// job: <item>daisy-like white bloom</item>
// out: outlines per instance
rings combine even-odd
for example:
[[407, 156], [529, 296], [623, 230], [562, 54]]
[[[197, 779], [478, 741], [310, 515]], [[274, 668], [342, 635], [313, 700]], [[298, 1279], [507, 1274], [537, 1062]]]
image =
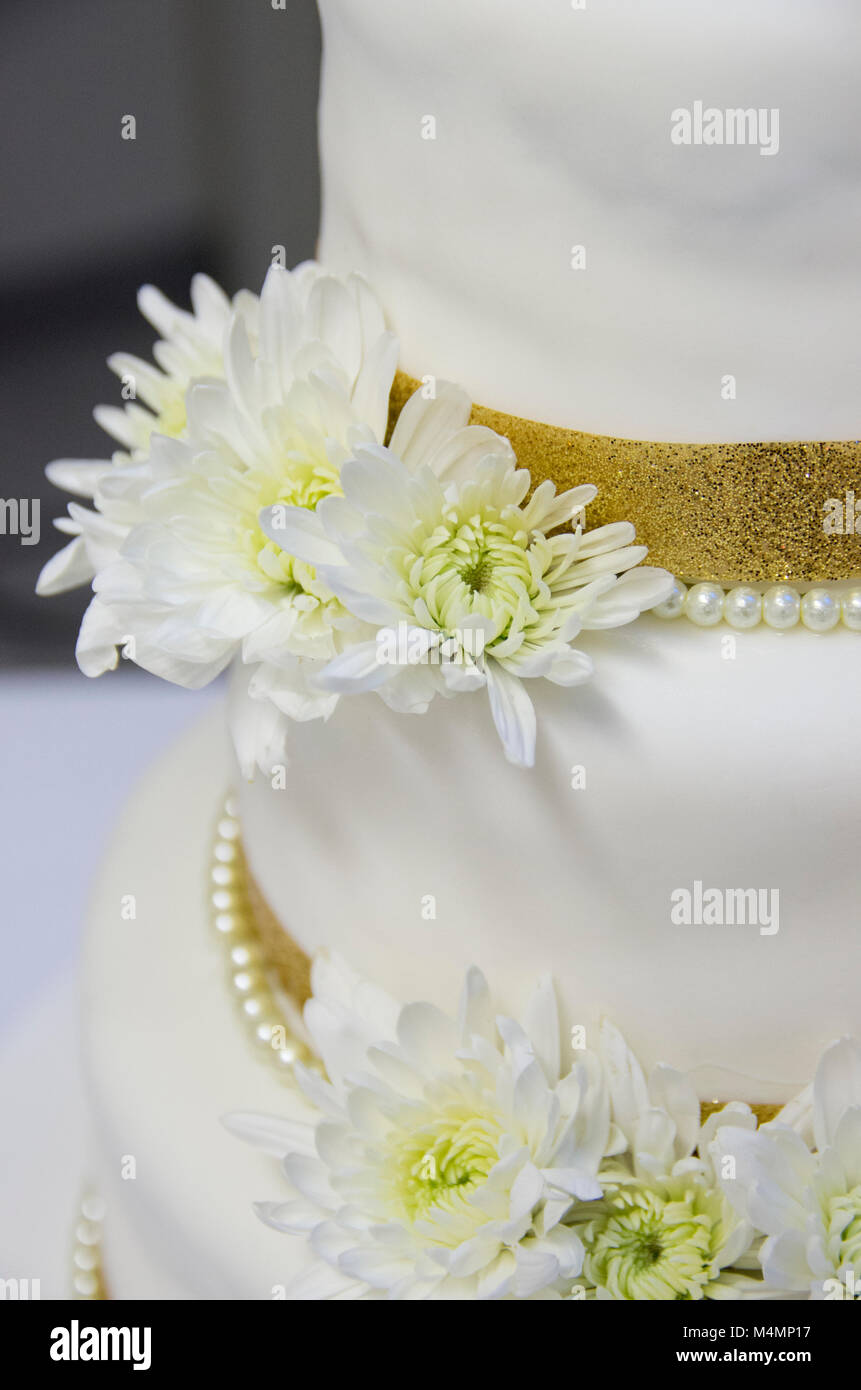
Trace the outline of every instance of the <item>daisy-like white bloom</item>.
[[315, 963], [305, 1021], [329, 1078], [298, 1068], [301, 1089], [320, 1114], [315, 1126], [245, 1115], [228, 1117], [228, 1128], [279, 1155], [296, 1196], [285, 1202], [260, 1204], [259, 1215], [275, 1229], [309, 1237], [317, 1261], [288, 1291], [291, 1298], [384, 1297], [395, 1299], [482, 1299], [553, 1297], [580, 1271], [584, 1251], [578, 1233], [562, 1223], [573, 1203], [600, 1198], [599, 1170], [609, 1134], [609, 1103], [599, 1059], [583, 1053], [567, 1072], [561, 1063], [559, 1022], [552, 987], [547, 981], [537, 991], [522, 1027], [510, 1018], [496, 1017], [485, 980], [476, 969], [468, 973], [456, 1023], [430, 1004], [396, 1005], [388, 996], [353, 974], [340, 959], [321, 957]]
[[700, 1103], [688, 1078], [668, 1067], [658, 1065], [647, 1080], [618, 1031], [605, 1024], [601, 1049], [606, 1069], [617, 1139], [611, 1146], [615, 1151], [600, 1175], [605, 1190], [602, 1200], [572, 1215], [586, 1246], [583, 1276], [598, 1298], [621, 1300], [735, 1299], [762, 1295], [762, 1282], [742, 1271], [759, 1269], [750, 1250], [754, 1236], [752, 1226], [735, 1212], [720, 1187], [709, 1147], [720, 1125], [735, 1124], [740, 1134], [754, 1129], [757, 1121], [747, 1105], [733, 1103], [700, 1124]]
[[776, 1288], [815, 1299], [861, 1299], [861, 1046], [853, 1039], [842, 1039], [828, 1048], [820, 1062], [812, 1087], [756, 1133], [734, 1128], [721, 1128], [714, 1145], [722, 1156], [734, 1159], [734, 1176], [722, 1181], [728, 1197], [738, 1212], [766, 1235], [760, 1257], [766, 1282]]
[[[108, 366], [121, 379], [124, 396], [131, 396], [124, 407], [100, 405], [93, 411], [98, 424], [121, 445], [110, 460], [56, 460], [45, 469], [51, 482], [78, 497], [94, 499], [100, 481], [114, 469], [146, 457], [153, 432], [172, 437], [183, 437], [187, 427], [186, 394], [193, 380], [224, 378], [224, 338], [233, 315], [241, 316], [254, 340], [257, 334], [258, 298], [243, 290], [231, 301], [214, 281], [200, 273], [191, 282], [191, 312], [176, 307], [153, 285], [142, 286], [137, 297], [140, 311], [161, 336], [153, 348], [154, 365], [127, 353], [117, 353], [108, 358]], [[68, 516], [55, 523], [58, 529], [74, 538], [43, 569], [37, 586], [40, 595], [56, 594], [90, 581], [124, 534], [122, 522], [99, 517], [77, 503], [70, 504]]]
[[[234, 317], [241, 317], [254, 341], [257, 337], [259, 304], [257, 296], [243, 289], [231, 300], [212, 279], [201, 273], [192, 278], [190, 295], [191, 312], [176, 307], [155, 286], [144, 285], [137, 295], [140, 312], [161, 336], [152, 349], [155, 366], [130, 354], [118, 353], [108, 358], [108, 366], [123, 382], [132, 384], [136, 397], [121, 408], [101, 405], [94, 412], [97, 421], [121, 446], [128, 457], [140, 459], [147, 454], [152, 432], [180, 438], [187, 428], [186, 393], [193, 380], [223, 378], [225, 333]], [[299, 268], [299, 274], [310, 279], [317, 269], [311, 265]]]
[[485, 427], [469, 426], [470, 400], [458, 387], [442, 382], [432, 400], [420, 388], [403, 408], [388, 447], [362, 443], [341, 469], [342, 496], [326, 498], [313, 513], [276, 505], [260, 516], [269, 540], [315, 567], [317, 575], [371, 634], [365, 641], [354, 641], [320, 674], [319, 685], [336, 693], [375, 690], [394, 708], [422, 712], [434, 694], [487, 687], [494, 720], [510, 761], [527, 766], [534, 762], [535, 712], [521, 681], [542, 676], [560, 685], [577, 685], [593, 672], [589, 657], [571, 645], [581, 630], [625, 624], [665, 597], [673, 581], [666, 571], [641, 567], [646, 547], [633, 545], [634, 528], [626, 522], [584, 531], [582, 512], [597, 490], [587, 485], [557, 495], [552, 482], [541, 483], [528, 499], [530, 473], [519, 469], [509, 442]]
[[[256, 336], [241, 312], [231, 318], [224, 345], [224, 381], [194, 381], [187, 395], [188, 423], [182, 438], [153, 433], [146, 457], [112, 469], [94, 485], [95, 512], [87, 514], [88, 540], [96, 554], [95, 595], [82, 625], [76, 655], [83, 671], [94, 676], [116, 665], [118, 644], [139, 665], [177, 683], [196, 688], [213, 678], [250, 641], [243, 658], [250, 663], [272, 654], [268, 697], [278, 705], [278, 672], [306, 661], [323, 663], [337, 653], [339, 626], [355, 624], [310, 567], [271, 543], [257, 524], [262, 509], [278, 501], [309, 509], [340, 488], [339, 467], [358, 444], [383, 438], [398, 348], [377, 303], [360, 276], [341, 281], [312, 266], [293, 273], [272, 267], [260, 297]], [[292, 717], [329, 712], [332, 695], [308, 691], [304, 706], [294, 677], [286, 704]]]

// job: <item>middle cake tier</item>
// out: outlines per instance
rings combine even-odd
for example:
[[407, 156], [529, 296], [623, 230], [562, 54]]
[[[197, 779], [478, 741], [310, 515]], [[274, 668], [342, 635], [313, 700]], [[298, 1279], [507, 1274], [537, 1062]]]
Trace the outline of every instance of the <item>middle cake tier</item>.
[[645, 1066], [662, 1061], [691, 1072], [701, 1098], [785, 1102], [810, 1080], [820, 1051], [836, 1036], [858, 1030], [861, 939], [857, 931], [857, 838], [861, 815], [861, 744], [850, 736], [861, 653], [855, 633], [751, 632], [739, 636], [646, 618], [625, 633], [591, 635], [597, 674], [590, 686], [572, 691], [533, 682], [540, 730], [536, 766], [527, 771], [506, 764], [483, 694], [435, 701], [423, 716], [393, 714], [372, 694], [342, 700], [330, 721], [291, 726], [287, 772], [240, 785], [242, 833], [251, 873], [275, 916], [303, 951], [338, 948], [362, 974], [402, 1000], [427, 999], [451, 1010], [466, 967], [475, 963], [486, 973], [504, 1009], [516, 1015], [538, 976], [550, 972], [557, 982], [567, 1026], [583, 1025], [591, 1043], [603, 1016], [618, 1025]]

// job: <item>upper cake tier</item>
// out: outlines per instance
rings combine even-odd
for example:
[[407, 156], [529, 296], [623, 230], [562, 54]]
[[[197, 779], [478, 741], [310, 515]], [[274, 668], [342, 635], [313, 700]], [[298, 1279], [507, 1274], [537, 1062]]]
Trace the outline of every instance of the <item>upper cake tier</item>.
[[687, 441], [855, 439], [861, 355], [858, 229], [861, 212], [861, 93], [857, 78], [861, 9], [850, 0], [659, 0], [646, 6], [637, 0], [483, 0], [406, 3], [402, 0], [320, 0], [326, 44], [320, 118], [325, 205], [319, 257], [337, 270], [363, 269], [375, 285], [401, 339], [404, 368], [458, 380], [481, 403], [551, 423], [632, 438]]

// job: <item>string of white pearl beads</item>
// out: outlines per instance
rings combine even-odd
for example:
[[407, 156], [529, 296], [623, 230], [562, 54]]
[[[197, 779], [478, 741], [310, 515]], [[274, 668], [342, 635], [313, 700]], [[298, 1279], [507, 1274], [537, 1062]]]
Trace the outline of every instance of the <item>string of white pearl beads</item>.
[[739, 585], [727, 590], [713, 582], [699, 582], [689, 587], [676, 579], [669, 598], [652, 610], [658, 617], [668, 619], [684, 616], [696, 625], [706, 628], [725, 622], [737, 631], [752, 628], [763, 622], [773, 630], [786, 630], [799, 624], [813, 632], [826, 633], [841, 623], [848, 629], [861, 632], [861, 587], [853, 588], [841, 594], [828, 587], [815, 587], [803, 592], [788, 584], [773, 585], [762, 593], [750, 586]]

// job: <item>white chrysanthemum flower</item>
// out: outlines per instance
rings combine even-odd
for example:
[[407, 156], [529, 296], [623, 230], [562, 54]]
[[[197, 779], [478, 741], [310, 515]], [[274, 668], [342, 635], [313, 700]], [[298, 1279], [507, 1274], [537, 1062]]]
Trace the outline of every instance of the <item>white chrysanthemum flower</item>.
[[572, 1215], [586, 1247], [583, 1275], [599, 1297], [620, 1300], [734, 1299], [762, 1295], [762, 1282], [741, 1271], [758, 1268], [751, 1252], [753, 1227], [736, 1214], [720, 1187], [709, 1147], [719, 1126], [731, 1123], [753, 1129], [757, 1121], [747, 1105], [730, 1104], [700, 1125], [700, 1102], [688, 1078], [668, 1067], [656, 1066], [648, 1081], [618, 1031], [605, 1024], [601, 1048], [610, 1091], [613, 1122], [621, 1138], [611, 1146], [617, 1151], [600, 1174], [605, 1193], [601, 1201]]
[[[190, 294], [191, 312], [176, 307], [155, 286], [144, 285], [138, 293], [138, 308], [161, 336], [152, 349], [155, 366], [130, 354], [116, 353], [108, 359], [108, 367], [125, 383], [130, 383], [136, 396], [123, 407], [98, 406], [94, 412], [96, 420], [121, 446], [129, 458], [145, 458], [152, 433], [182, 438], [187, 428], [186, 393], [192, 381], [202, 379], [221, 380], [224, 375], [224, 348], [226, 331], [234, 318], [241, 317], [253, 341], [257, 341], [259, 302], [255, 294], [242, 290], [231, 300], [211, 278], [201, 273], [193, 276]], [[310, 281], [317, 267], [301, 267], [302, 277]]]
[[276, 1229], [309, 1237], [318, 1260], [288, 1292], [291, 1298], [360, 1297], [478, 1299], [554, 1297], [581, 1269], [583, 1249], [579, 1234], [562, 1222], [574, 1202], [600, 1198], [599, 1170], [609, 1134], [609, 1104], [599, 1059], [582, 1053], [569, 1071], [561, 1065], [558, 1011], [549, 981], [538, 990], [523, 1026], [495, 1015], [484, 978], [476, 969], [468, 972], [457, 1024], [428, 1003], [400, 1007], [333, 957], [316, 960], [305, 1020], [329, 1079], [299, 1068], [303, 1092], [320, 1110], [314, 1131], [255, 1116], [230, 1116], [228, 1128], [282, 1156], [284, 1172], [298, 1194], [289, 1202], [261, 1204], [259, 1214]]
[[849, 1038], [833, 1043], [821, 1059], [812, 1087], [755, 1134], [733, 1128], [720, 1128], [714, 1148], [735, 1161], [735, 1177], [722, 1183], [736, 1210], [768, 1236], [761, 1249], [762, 1270], [769, 1285], [816, 1299], [861, 1299], [861, 1045]]
[[[58, 487], [80, 497], [94, 499], [99, 483], [114, 469], [146, 457], [153, 433], [181, 438], [187, 429], [186, 396], [192, 380], [224, 378], [224, 339], [232, 318], [240, 315], [255, 342], [258, 330], [258, 296], [242, 290], [231, 301], [219, 286], [206, 275], [197, 274], [191, 282], [191, 312], [176, 307], [153, 285], [142, 286], [137, 297], [140, 311], [161, 336], [152, 349], [155, 366], [130, 354], [118, 353], [108, 358], [108, 366], [122, 381], [124, 394], [134, 393], [124, 407], [98, 405], [94, 412], [97, 422], [122, 446], [110, 460], [57, 460], [47, 466], [47, 477]], [[66, 517], [54, 523], [73, 540], [44, 566], [37, 587], [41, 595], [55, 594], [89, 582], [126, 533], [122, 523], [101, 517], [73, 502]]]
[[673, 581], [664, 571], [639, 567], [647, 550], [632, 544], [635, 528], [623, 522], [587, 531], [582, 528], [583, 509], [596, 490], [588, 485], [557, 495], [552, 482], [541, 483], [529, 498], [530, 474], [518, 468], [509, 442], [485, 427], [469, 426], [470, 400], [458, 387], [441, 382], [434, 399], [426, 400], [420, 388], [403, 407], [388, 447], [363, 443], [340, 471], [344, 496], [325, 499], [313, 514], [277, 505], [261, 515], [261, 525], [271, 540], [310, 565], [350, 612], [370, 626], [369, 639], [351, 644], [320, 676], [320, 685], [336, 693], [376, 689], [392, 707], [422, 712], [434, 694], [487, 687], [495, 723], [510, 761], [526, 766], [534, 762], [535, 714], [521, 680], [540, 676], [562, 685], [579, 684], [592, 673], [590, 658], [570, 645], [581, 630], [625, 624], [665, 597]]
[[[260, 510], [277, 502], [310, 508], [339, 489], [339, 467], [358, 444], [383, 437], [398, 348], [367, 285], [356, 275], [342, 281], [305, 266], [298, 275], [272, 267], [260, 297], [256, 343], [242, 314], [232, 317], [224, 351], [224, 381], [193, 382], [188, 394], [188, 428], [183, 439], [153, 433], [146, 458], [109, 470], [95, 484], [96, 512], [86, 514], [92, 544], [99, 540], [93, 600], [82, 624], [77, 651], [80, 668], [93, 676], [115, 666], [117, 644], [141, 666], [177, 683], [196, 688], [212, 679], [250, 639], [245, 660], [258, 661], [257, 647], [271, 653], [274, 667], [302, 659], [324, 663], [338, 651], [338, 628], [355, 623], [309, 566], [272, 545], [258, 525]], [[318, 691], [308, 694], [308, 713], [327, 713], [332, 695]], [[296, 716], [298, 700], [292, 689], [288, 712]], [[266, 692], [277, 706], [277, 689]]]

